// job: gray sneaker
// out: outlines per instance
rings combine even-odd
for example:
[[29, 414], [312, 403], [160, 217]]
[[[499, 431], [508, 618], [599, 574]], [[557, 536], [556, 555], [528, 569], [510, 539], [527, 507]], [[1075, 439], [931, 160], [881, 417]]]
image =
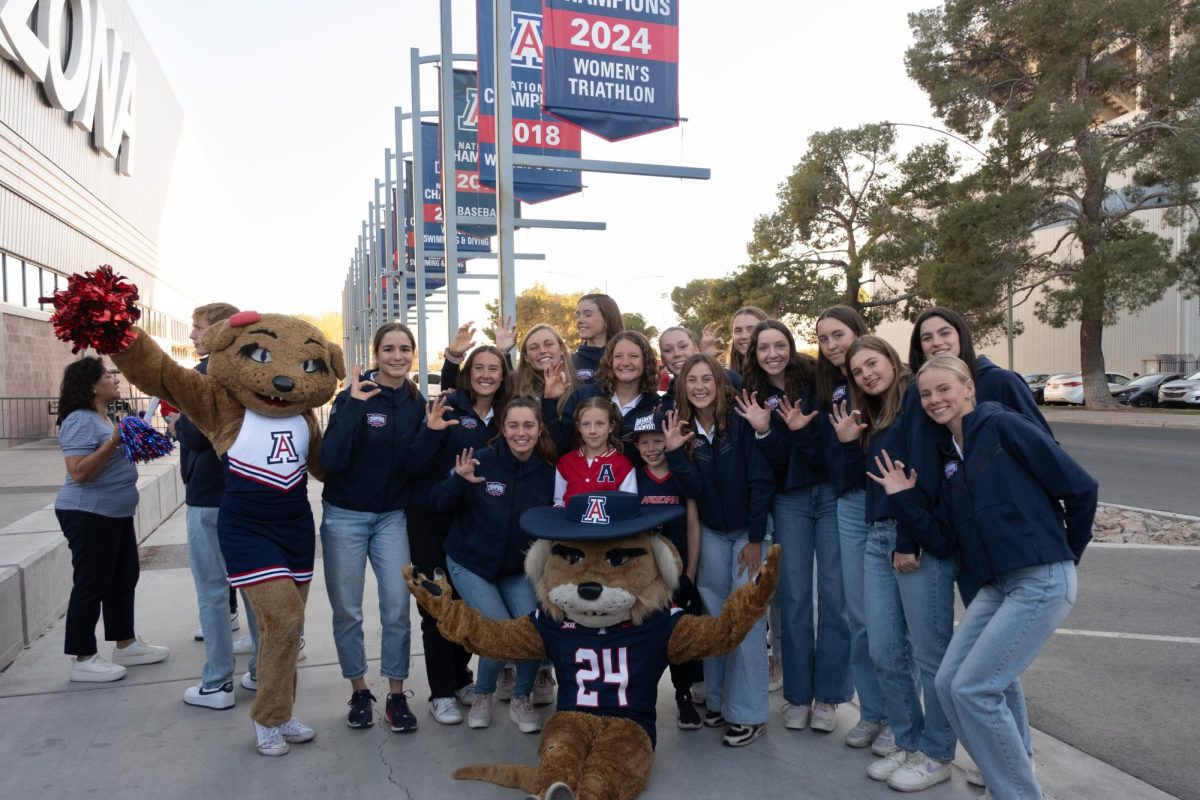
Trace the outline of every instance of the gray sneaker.
[[529, 697], [520, 697], [514, 696], [511, 701], [509, 711], [510, 720], [515, 723], [520, 731], [524, 733], [535, 733], [541, 730], [542, 724], [540, 716], [534, 707]]
[[818, 701], [813, 704], [810, 726], [813, 731], [831, 732], [836, 729], [837, 721], [837, 714], [836, 716], [837, 705]]
[[531, 695], [532, 701], [535, 706], [542, 706], [551, 704], [556, 702], [557, 696], [556, 683], [550, 668], [540, 668]]
[[871, 752], [877, 756], [884, 757], [890, 755], [898, 750], [894, 734], [889, 724], [885, 722], [881, 728], [871, 747]]
[[845, 745], [858, 749], [869, 747], [880, 734], [883, 724], [878, 722], [870, 722], [862, 719], [849, 731], [845, 739]]
[[515, 684], [515, 669], [506, 665], [502, 670], [496, 685], [495, 695], [496, 699], [503, 701], [507, 701], [511, 699]]
[[492, 715], [493, 694], [481, 694], [477, 693], [467, 715], [467, 727], [480, 729], [489, 727]]

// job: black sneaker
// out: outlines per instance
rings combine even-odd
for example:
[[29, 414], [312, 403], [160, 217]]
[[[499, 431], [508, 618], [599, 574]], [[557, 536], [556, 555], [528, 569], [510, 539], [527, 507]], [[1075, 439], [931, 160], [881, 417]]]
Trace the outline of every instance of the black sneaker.
[[702, 720], [691, 699], [690, 692], [685, 691], [676, 693], [676, 699], [678, 710], [678, 728], [685, 730], [690, 730], [699, 729], [702, 725]]
[[762, 736], [765, 732], [765, 724], [757, 724], [745, 725], [735, 724], [728, 728], [723, 738], [723, 743], [728, 746], [735, 747], [747, 746]]
[[718, 727], [725, 726], [727, 723], [725, 719], [719, 711], [706, 711], [703, 720], [703, 724], [708, 727]]
[[411, 692], [393, 693], [387, 695], [385, 710], [385, 717], [393, 732], [414, 732], [417, 728], [417, 720], [408, 707], [407, 699]]
[[348, 715], [347, 723], [349, 727], [358, 729], [371, 727], [374, 723], [373, 712], [373, 703], [376, 699], [369, 689], [354, 690], [348, 704], [351, 710]]

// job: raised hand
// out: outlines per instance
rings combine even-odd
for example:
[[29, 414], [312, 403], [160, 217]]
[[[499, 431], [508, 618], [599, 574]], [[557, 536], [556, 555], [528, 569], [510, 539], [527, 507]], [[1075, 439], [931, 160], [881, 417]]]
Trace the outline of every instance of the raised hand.
[[492, 327], [493, 336], [496, 347], [503, 352], [507, 352], [515, 344], [516, 332], [516, 328], [511, 315], [506, 315], [497, 321]]
[[486, 479], [475, 474], [475, 467], [479, 464], [478, 460], [474, 458], [474, 453], [473, 448], [465, 448], [456, 458], [455, 472], [462, 478], [470, 483], [477, 484], [482, 482]]
[[366, 400], [376, 395], [381, 391], [381, 387], [372, 381], [365, 379], [360, 379], [361, 369], [360, 365], [354, 365], [345, 380], [350, 390], [350, 397], [357, 400]]
[[893, 495], [915, 487], [917, 483], [917, 474], [915, 470], [910, 470], [906, 476], [903, 463], [899, 460], [892, 460], [885, 449], [880, 456], [876, 456], [874, 460], [880, 475], [867, 471], [867, 477], [883, 487], [887, 495]]
[[546, 370], [543, 374], [543, 398], [559, 400], [566, 393], [569, 387], [563, 366], [561, 363]]
[[447, 346], [446, 351], [452, 356], [456, 358], [462, 358], [475, 344], [474, 337], [476, 332], [473, 321], [468, 321], [459, 326], [452, 342]]
[[757, 392], [748, 393], [744, 388], [739, 395], [735, 395], [735, 413], [745, 420], [760, 434], [765, 434], [769, 431], [771, 414], [770, 409], [759, 404]]
[[717, 357], [720, 351], [722, 342], [719, 334], [721, 326], [717, 323], [710, 323], [704, 326], [701, 336], [699, 347], [700, 352], [713, 357]]
[[779, 407], [776, 412], [791, 431], [798, 431], [803, 429], [817, 417], [819, 411], [815, 410], [808, 414], [803, 413], [801, 401], [797, 400], [794, 404], [785, 397], [781, 397]]
[[831, 415], [831, 423], [834, 428], [839, 441], [843, 443], [852, 443], [859, 439], [863, 430], [867, 428], [866, 424], [859, 421], [861, 414], [859, 410], [847, 411], [846, 401], [842, 401], [841, 403], [833, 407]]
[[683, 446], [695, 436], [694, 431], [685, 431], [685, 426], [679, 415], [677, 410], [671, 410], [666, 413], [663, 425], [663, 430], [666, 450], [671, 451], [676, 450]]
[[448, 394], [441, 394], [428, 403], [427, 410], [426, 424], [429, 429], [437, 431], [445, 429], [453, 425], [458, 425], [460, 420], [454, 419], [446, 419], [445, 414], [452, 409], [447, 404], [447, 400]]

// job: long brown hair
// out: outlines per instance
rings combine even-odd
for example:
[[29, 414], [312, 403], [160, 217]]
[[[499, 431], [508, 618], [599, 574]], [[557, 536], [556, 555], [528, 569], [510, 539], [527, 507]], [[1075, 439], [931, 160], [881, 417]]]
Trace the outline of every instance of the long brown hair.
[[[382, 325], [377, 329], [373, 337], [371, 353], [375, 363], [374, 367], [378, 371], [378, 354], [384, 338], [388, 333], [401, 332], [407, 336], [414, 351], [415, 358], [416, 345], [415, 336], [408, 326], [399, 322], [390, 322]], [[404, 386], [409, 392], [412, 397], [416, 397], [419, 390], [407, 375]], [[358, 375], [353, 377], [357, 379]]]
[[787, 342], [789, 349], [789, 360], [784, 370], [784, 393], [790, 401], [795, 402], [803, 399], [807, 405], [815, 389], [815, 362], [812, 357], [797, 351], [793, 334], [785, 325], [777, 320], [769, 319], [759, 323], [753, 331], [747, 353], [746, 368], [743, 374], [743, 388], [751, 393], [758, 392], [761, 402], [773, 387], [769, 377], [758, 361], [756, 350], [760, 335], [766, 331], [771, 330], [781, 333]]
[[508, 361], [504, 353], [494, 346], [490, 345], [482, 345], [473, 349], [463, 364], [454, 387], [467, 393], [472, 403], [476, 402], [476, 396], [471, 384], [471, 373], [473, 365], [478, 356], [485, 353], [489, 353], [497, 357], [501, 366], [501, 374], [498, 388], [492, 399], [492, 407], [496, 414], [505, 407], [509, 396], [508, 386], [510, 369]]
[[849, 371], [851, 359], [861, 351], [868, 350], [882, 355], [889, 360], [895, 375], [892, 385], [879, 396], [869, 395], [861, 389], [851, 373], [850, 380], [853, 408], [861, 413], [861, 421], [867, 425], [860, 438], [865, 450], [868, 446], [872, 436], [890, 426], [900, 414], [911, 375], [895, 349], [883, 339], [874, 335], [867, 335], [856, 340], [847, 352], [846, 362]]
[[615, 300], [609, 295], [602, 293], [590, 293], [581, 296], [577, 304], [586, 301], [594, 303], [597, 307], [605, 323], [606, 344], [611, 341], [614, 336], [624, 331], [624, 325], [620, 310]]
[[676, 406], [680, 421], [689, 426], [694, 431], [698, 430], [693, 421], [696, 415], [687, 396], [687, 378], [692, 370], [702, 364], [707, 365], [713, 374], [716, 393], [714, 401], [714, 436], [719, 436], [723, 431], [733, 403], [733, 390], [725, 371], [716, 359], [711, 356], [702, 353], [691, 356], [685, 363], [676, 379]]
[[548, 463], [552, 465], [557, 461], [557, 450], [549, 433], [541, 412], [540, 403], [531, 397], [519, 396], [508, 401], [500, 412], [498, 418], [497, 434], [488, 442], [489, 446], [493, 446], [499, 441], [504, 438], [503, 433], [504, 425], [510, 412], [519, 408], [527, 409], [532, 411], [539, 426], [539, 432], [536, 444], [536, 449], [540, 456]]
[[745, 373], [747, 358], [738, 353], [732, 341], [732, 321], [739, 316], [747, 315], [757, 318], [760, 322], [769, 318], [767, 312], [757, 306], [745, 306], [734, 312], [730, 319], [730, 341], [728, 361], [730, 369], [740, 375]]
[[585, 399], [576, 406], [573, 415], [573, 425], [574, 429], [573, 440], [574, 445], [577, 449], [582, 446], [582, 438], [579, 431], [580, 422], [584, 413], [589, 410], [594, 409], [600, 410], [606, 414], [610, 423], [610, 430], [607, 441], [610, 448], [619, 452], [624, 452], [623, 443], [621, 438], [622, 428], [622, 421], [620, 413], [613, 402], [608, 397], [594, 396]]
[[557, 402], [560, 413], [566, 401], [578, 386], [578, 380], [571, 355], [564, 340], [554, 327], [548, 324], [541, 323], [532, 327], [524, 336], [520, 345], [520, 362], [512, 374], [510, 395], [541, 399], [544, 393], [545, 379], [542, 373], [528, 360], [526, 348], [531, 337], [541, 331], [549, 331], [557, 341], [560, 348], [563, 360], [562, 369], [567, 379], [566, 390]]
[[[816, 376], [817, 399], [820, 408], [828, 413], [832, 410], [832, 395], [837, 384], [844, 380], [853, 384], [849, 379], [849, 370], [836, 367], [825, 356], [818, 345]], [[816, 321], [817, 324], [826, 319], [833, 319], [839, 321], [855, 334], [857, 339], [870, 334], [870, 332], [862, 316], [852, 307], [844, 305], [834, 305], [821, 312]]]
[[643, 359], [643, 372], [639, 379], [638, 390], [641, 394], [656, 393], [658, 385], [658, 368], [656, 356], [649, 342], [644, 335], [636, 331], [622, 331], [608, 340], [593, 379], [595, 384], [601, 388], [605, 395], [614, 394], [616, 382], [613, 370], [613, 353], [616, 345], [623, 341], [632, 341], [640, 348]]

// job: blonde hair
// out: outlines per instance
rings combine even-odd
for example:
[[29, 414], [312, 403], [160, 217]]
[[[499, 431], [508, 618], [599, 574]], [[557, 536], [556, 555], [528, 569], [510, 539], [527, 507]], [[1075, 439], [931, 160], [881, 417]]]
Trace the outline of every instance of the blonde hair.
[[921, 365], [917, 371], [918, 376], [928, 371], [938, 369], [949, 372], [955, 376], [962, 384], [973, 382], [973, 376], [967, 363], [961, 358], [943, 355], [939, 355], [930, 358]]
[[212, 325], [220, 321], [227, 320], [239, 312], [238, 308], [228, 303], [219, 302], [202, 305], [194, 309], [193, 314], [193, 320], [198, 319], [202, 320], [208, 325]]
[[544, 376], [527, 358], [526, 349], [530, 338], [540, 331], [549, 331], [558, 342], [563, 360], [562, 369], [567, 379], [567, 389], [558, 400], [557, 406], [560, 413], [569, 397], [578, 386], [578, 380], [571, 355], [563, 338], [552, 325], [541, 323], [532, 327], [522, 339], [519, 350], [520, 360], [511, 377], [512, 388], [509, 395], [542, 399], [546, 382]]
[[598, 410], [605, 414], [610, 424], [610, 429], [607, 439], [607, 443], [610, 449], [623, 453], [622, 428], [622, 418], [614, 403], [608, 397], [592, 396], [581, 401], [574, 410], [573, 418], [574, 426], [574, 444], [576, 448], [582, 447], [582, 437], [580, 433], [580, 424], [584, 413], [590, 410]]
[[[856, 340], [847, 351], [846, 362], [852, 396], [853, 408], [861, 413], [861, 421], [867, 425], [861, 436], [862, 447], [868, 448], [872, 435], [889, 427], [901, 413], [904, 398], [911, 376], [896, 350], [886, 340], [874, 335], [867, 335]], [[890, 361], [895, 376], [893, 382], [880, 396], [869, 395], [861, 389], [850, 366], [852, 360], [861, 350], [868, 350], [881, 354]]]

